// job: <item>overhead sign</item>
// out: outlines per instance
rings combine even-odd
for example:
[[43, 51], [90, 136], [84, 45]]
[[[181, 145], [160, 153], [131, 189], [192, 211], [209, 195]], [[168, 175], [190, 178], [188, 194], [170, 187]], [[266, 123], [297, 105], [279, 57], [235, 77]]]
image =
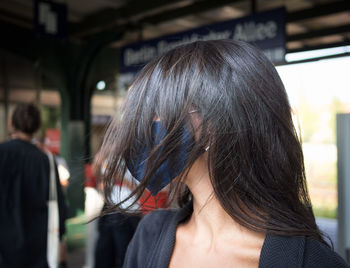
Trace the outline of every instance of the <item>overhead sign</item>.
[[36, 0], [34, 7], [34, 23], [36, 32], [43, 36], [50, 36], [54, 37], [63, 38], [67, 36], [67, 6], [64, 4], [55, 3], [51, 1], [41, 0]]
[[179, 45], [200, 40], [228, 39], [245, 41], [253, 44], [260, 48], [273, 63], [277, 63], [284, 62], [285, 52], [285, 8], [280, 8], [240, 18], [222, 22], [197, 28], [187, 31], [165, 36], [158, 38], [125, 46], [121, 50], [121, 66], [120, 70], [121, 76], [120, 83], [127, 84], [131, 82], [139, 70], [148, 62], [155, 57], [162, 54]]

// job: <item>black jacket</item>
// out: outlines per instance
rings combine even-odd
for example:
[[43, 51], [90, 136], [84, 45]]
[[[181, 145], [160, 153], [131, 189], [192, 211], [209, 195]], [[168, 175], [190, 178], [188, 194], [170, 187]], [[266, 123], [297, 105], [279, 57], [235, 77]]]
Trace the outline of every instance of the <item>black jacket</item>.
[[[128, 248], [123, 268], [164, 268], [168, 267], [174, 246], [177, 224], [188, 217], [190, 213], [189, 209], [184, 208], [179, 210], [158, 210], [148, 215], [141, 221], [135, 234]], [[322, 243], [313, 239], [304, 237], [292, 237], [278, 236], [267, 234], [261, 252], [259, 264], [259, 268], [273, 268], [275, 267], [288, 268], [308, 267], [323, 268], [349, 267], [342, 258]]]
[[[49, 193], [49, 181], [50, 167], [47, 155], [41, 151], [34, 145], [28, 142], [20, 140], [11, 140], [11, 141], [0, 144], [0, 268], [22, 268], [27, 267], [44, 268], [48, 267], [46, 259], [47, 229], [48, 210], [47, 205]], [[66, 208], [56, 168], [56, 177], [57, 193], [60, 218], [60, 233], [63, 234], [65, 230], [64, 226], [65, 212]]]

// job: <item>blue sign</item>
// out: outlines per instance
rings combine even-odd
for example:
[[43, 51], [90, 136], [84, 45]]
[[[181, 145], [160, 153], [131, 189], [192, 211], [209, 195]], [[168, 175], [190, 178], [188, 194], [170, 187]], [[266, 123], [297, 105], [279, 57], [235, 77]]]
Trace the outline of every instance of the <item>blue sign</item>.
[[63, 38], [67, 36], [67, 6], [64, 4], [55, 3], [50, 1], [44, 0], [36, 0], [34, 6], [34, 24], [36, 32], [43, 36], [48, 36], [52, 37]]
[[162, 54], [175, 47], [182, 44], [200, 40], [230, 39], [246, 41], [253, 44], [262, 49], [266, 56], [274, 63], [284, 62], [285, 52], [285, 8], [280, 8], [236, 19], [226, 21], [202, 27], [197, 28], [187, 31], [125, 46], [121, 50], [121, 66], [120, 70], [121, 76], [120, 84], [130, 84], [138, 71], [148, 62], [157, 56]]

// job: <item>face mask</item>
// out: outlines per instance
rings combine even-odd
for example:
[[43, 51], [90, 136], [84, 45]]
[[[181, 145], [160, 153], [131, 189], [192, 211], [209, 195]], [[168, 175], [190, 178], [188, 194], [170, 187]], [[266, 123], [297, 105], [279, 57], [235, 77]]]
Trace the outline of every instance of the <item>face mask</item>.
[[[186, 128], [183, 128], [181, 135], [181, 143], [175, 153], [176, 157], [170, 157], [164, 161], [162, 165], [157, 169], [148, 186], [147, 187], [153, 196], [155, 195], [163, 188], [167, 185], [184, 170], [187, 159], [194, 143], [193, 137]], [[150, 151], [162, 141], [166, 135], [166, 130], [160, 121], [154, 121], [152, 127], [152, 148], [146, 148], [146, 146], [141, 146], [134, 151], [133, 154], [132, 159], [127, 159], [126, 162], [127, 167], [134, 178], [141, 182], [145, 174], [147, 163], [146, 159], [148, 158]], [[164, 148], [164, 147], [160, 149], [160, 155]]]

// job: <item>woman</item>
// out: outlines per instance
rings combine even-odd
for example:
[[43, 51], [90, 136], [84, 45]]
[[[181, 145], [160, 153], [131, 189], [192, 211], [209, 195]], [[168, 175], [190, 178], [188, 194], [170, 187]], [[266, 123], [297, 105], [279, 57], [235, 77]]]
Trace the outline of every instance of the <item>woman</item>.
[[[48, 268], [47, 254], [48, 216], [49, 183], [50, 181], [50, 166], [48, 156], [34, 144], [32, 142], [34, 134], [39, 130], [41, 122], [40, 113], [37, 107], [31, 104], [20, 104], [16, 108], [11, 118], [11, 140], [0, 144], [0, 267], [9, 268], [21, 268], [25, 267]], [[56, 174], [56, 182], [60, 227], [59, 225], [61, 238], [65, 231], [64, 223], [66, 210], [62, 191], [58, 177], [57, 168], [55, 168]]]
[[328, 247], [316, 225], [306, 185], [302, 149], [292, 122], [290, 105], [282, 82], [273, 66], [261, 52], [246, 43], [221, 40], [217, 41], [201, 41], [177, 47], [146, 65], [129, 90], [121, 120], [113, 122], [106, 136], [102, 150], [109, 163], [105, 182], [106, 198], [110, 196], [114, 178], [122, 179], [126, 169], [123, 160], [132, 174], [140, 183], [132, 194], [137, 200], [147, 187], [153, 195], [170, 183], [170, 188], [179, 201], [179, 209], [155, 211], [142, 220], [128, 249], [124, 267], [347, 267], [344, 261]]

